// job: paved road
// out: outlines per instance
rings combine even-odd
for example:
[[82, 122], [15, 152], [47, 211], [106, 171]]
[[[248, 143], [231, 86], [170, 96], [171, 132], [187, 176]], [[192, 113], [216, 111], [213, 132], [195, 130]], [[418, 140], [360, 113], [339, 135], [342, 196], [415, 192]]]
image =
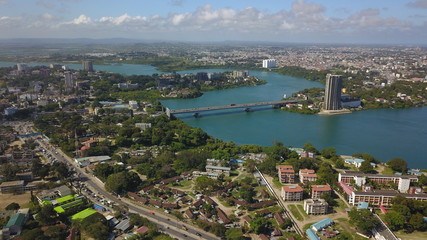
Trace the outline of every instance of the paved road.
[[[37, 139], [37, 142], [56, 159], [74, 167], [75, 171], [78, 173], [80, 177], [85, 183], [95, 194], [103, 196], [105, 200], [112, 202], [129, 207], [129, 211], [140, 214], [157, 224], [159, 230], [179, 239], [198, 239], [217, 240], [219, 238], [212, 234], [196, 228], [188, 224], [183, 223], [177, 220], [156, 212], [155, 215], [151, 215], [149, 210], [135, 204], [131, 201], [127, 199], [120, 199], [117, 197], [104, 190], [103, 185], [98, 179], [88, 174], [82, 169], [78, 167], [77, 163], [66, 155], [58, 148], [52, 146], [43, 138], [41, 139]], [[26, 132], [31, 128], [24, 127], [21, 125], [17, 125], [17, 128], [22, 131], [23, 127]], [[187, 230], [182, 229], [184, 225]]]

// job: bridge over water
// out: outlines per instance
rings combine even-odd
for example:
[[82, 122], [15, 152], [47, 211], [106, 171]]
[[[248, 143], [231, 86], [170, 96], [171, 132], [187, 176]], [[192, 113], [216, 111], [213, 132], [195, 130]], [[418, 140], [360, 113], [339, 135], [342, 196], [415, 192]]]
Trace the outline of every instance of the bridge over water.
[[233, 109], [244, 108], [246, 112], [247, 111], [250, 111], [251, 107], [266, 106], [271, 105], [275, 108], [276, 108], [289, 103], [297, 103], [301, 101], [303, 101], [295, 99], [290, 99], [292, 100], [273, 101], [261, 102], [252, 103], [238, 104], [231, 104], [223, 106], [216, 106], [206, 107], [194, 108], [184, 109], [172, 110], [168, 108], [166, 109], [166, 113], [169, 117], [172, 115], [188, 113], [192, 113], [196, 114], [197, 117], [200, 112], [202, 112], [220, 110], [229, 109]]

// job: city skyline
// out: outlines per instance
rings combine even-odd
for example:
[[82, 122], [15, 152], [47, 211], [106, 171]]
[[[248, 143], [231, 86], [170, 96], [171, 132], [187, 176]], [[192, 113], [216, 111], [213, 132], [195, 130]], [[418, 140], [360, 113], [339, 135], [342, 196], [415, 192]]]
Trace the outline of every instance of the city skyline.
[[4, 33], [1, 38], [126, 38], [146, 40], [181, 41], [258, 41], [275, 42], [377, 44], [426, 44], [427, 32], [427, 0], [416, 0], [392, 2], [383, 0], [369, 1], [346, 2], [335, 0], [328, 1], [312, 0], [277, 1], [190, 1], [186, 0], [144, 1], [129, 1], [111, 2], [75, 0], [62, 0], [58, 1], [46, 0], [17, 1], [0, 0], [0, 30]]

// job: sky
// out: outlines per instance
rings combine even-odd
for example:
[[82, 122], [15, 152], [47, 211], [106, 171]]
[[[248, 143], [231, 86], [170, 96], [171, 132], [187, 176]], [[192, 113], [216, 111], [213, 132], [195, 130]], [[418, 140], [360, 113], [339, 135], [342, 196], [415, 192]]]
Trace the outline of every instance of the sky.
[[398, 44], [427, 44], [427, 0], [213, 0], [209, 1], [205, 0], [0, 0], [0, 38], [126, 38], [148, 40], [205, 42], [226, 41], [253, 41], [299, 43]]

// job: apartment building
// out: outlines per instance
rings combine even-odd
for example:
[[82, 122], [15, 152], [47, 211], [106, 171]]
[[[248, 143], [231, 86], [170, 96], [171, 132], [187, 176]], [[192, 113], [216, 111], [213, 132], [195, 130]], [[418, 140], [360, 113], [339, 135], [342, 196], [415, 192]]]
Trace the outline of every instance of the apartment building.
[[276, 167], [278, 168], [278, 171], [279, 181], [282, 183], [295, 183], [295, 172], [292, 166], [288, 165], [280, 165]]
[[339, 173], [338, 181], [349, 184], [353, 179], [356, 185], [361, 186], [365, 184], [368, 179], [372, 182], [379, 184], [383, 184], [396, 183], [398, 186], [398, 190], [402, 193], [407, 193], [409, 189], [411, 182], [417, 182], [418, 180], [417, 176], [403, 175], [389, 175], [371, 174], [367, 174], [357, 171], [346, 171], [343, 173]]
[[332, 190], [330, 186], [328, 185], [312, 185], [311, 188], [311, 195], [312, 199], [320, 199], [322, 195], [322, 194], [327, 193], [327, 194], [331, 194]]
[[299, 186], [283, 186], [282, 188], [281, 195], [284, 201], [299, 201], [303, 200], [303, 188], [302, 188]]
[[318, 215], [327, 214], [328, 212], [329, 205], [328, 204], [324, 199], [307, 199], [305, 200], [304, 201], [304, 210], [307, 214], [312, 215]]
[[306, 183], [317, 180], [317, 175], [313, 169], [300, 169], [299, 172], [299, 178], [300, 182], [305, 184]]

